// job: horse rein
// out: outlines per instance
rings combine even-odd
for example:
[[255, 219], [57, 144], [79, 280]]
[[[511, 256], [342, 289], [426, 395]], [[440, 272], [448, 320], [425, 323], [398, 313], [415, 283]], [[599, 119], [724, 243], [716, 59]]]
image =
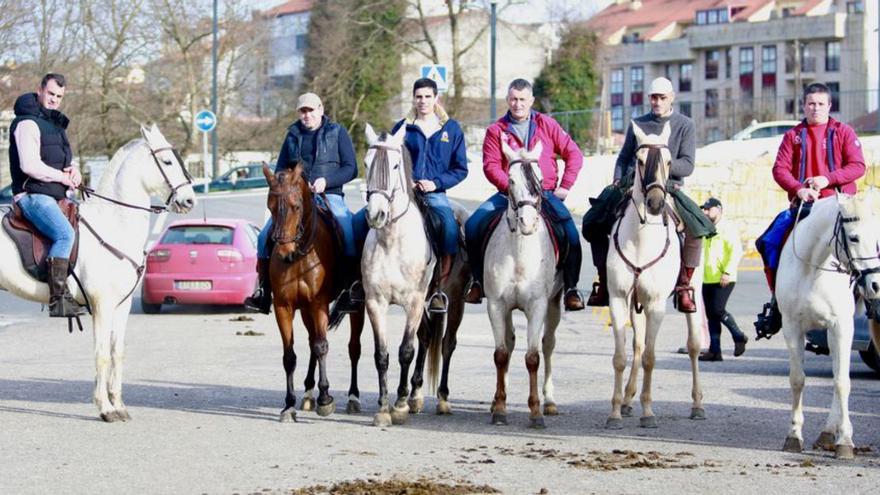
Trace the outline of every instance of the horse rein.
[[[368, 181], [367, 198], [367, 203], [373, 194], [377, 194], [383, 197], [388, 201], [390, 211], [390, 206], [393, 202], [397, 191], [402, 189], [399, 179], [391, 190], [390, 194], [383, 189], [374, 188], [370, 189], [369, 179]], [[376, 150], [376, 154], [380, 151], [384, 151], [387, 157], [387, 152], [391, 150], [400, 152], [400, 149], [396, 147], [390, 146], [384, 143], [377, 143], [368, 147], [369, 150]], [[388, 221], [388, 225], [396, 223], [401, 218], [408, 212], [411, 202], [408, 195], [406, 206], [402, 212]]]

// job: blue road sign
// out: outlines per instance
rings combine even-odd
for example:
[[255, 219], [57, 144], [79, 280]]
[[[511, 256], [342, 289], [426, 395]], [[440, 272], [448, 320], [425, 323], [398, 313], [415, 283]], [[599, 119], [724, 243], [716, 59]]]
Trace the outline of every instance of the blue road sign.
[[217, 121], [216, 117], [214, 113], [208, 110], [202, 110], [196, 115], [195, 122], [197, 128], [201, 131], [206, 133], [212, 131], [216, 126]]
[[428, 78], [434, 80], [438, 87], [438, 91], [444, 92], [448, 90], [448, 73], [446, 65], [423, 65], [420, 69], [421, 78]]

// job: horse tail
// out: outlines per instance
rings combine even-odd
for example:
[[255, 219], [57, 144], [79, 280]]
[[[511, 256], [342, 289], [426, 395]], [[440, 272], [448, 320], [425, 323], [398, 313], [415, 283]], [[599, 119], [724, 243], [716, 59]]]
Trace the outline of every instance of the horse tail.
[[423, 319], [423, 323], [427, 328], [428, 349], [426, 358], [427, 360], [427, 367], [425, 380], [431, 394], [436, 394], [441, 369], [440, 364], [442, 353], [442, 344], [445, 324], [447, 319], [446, 314], [440, 313], [426, 315]]

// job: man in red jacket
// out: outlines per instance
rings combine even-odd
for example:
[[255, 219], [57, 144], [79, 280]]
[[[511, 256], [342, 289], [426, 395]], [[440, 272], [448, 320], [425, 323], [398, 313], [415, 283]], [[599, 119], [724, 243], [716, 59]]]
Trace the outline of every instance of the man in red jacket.
[[[772, 172], [775, 180], [787, 193], [794, 205], [793, 210], [803, 201], [806, 212], [813, 201], [833, 195], [838, 191], [852, 195], [856, 194], [857, 188], [855, 182], [865, 174], [865, 165], [861, 145], [855, 132], [850, 126], [830, 118], [831, 100], [829, 88], [822, 83], [813, 83], [806, 88], [803, 101], [804, 121], [784, 134]], [[796, 211], [788, 210], [778, 216], [756, 243], [764, 261], [766, 275], [772, 292], [775, 288], [775, 277], [782, 246], [795, 220]], [[755, 323], [758, 338], [769, 337], [778, 332], [781, 327], [781, 317], [774, 298], [765, 307]]]
[[[577, 288], [582, 257], [579, 235], [570, 213], [563, 203], [575, 181], [583, 163], [583, 155], [575, 142], [552, 117], [532, 110], [534, 100], [531, 83], [523, 79], [516, 79], [509, 84], [507, 100], [509, 112], [490, 126], [486, 132], [483, 147], [483, 168], [485, 177], [499, 190], [471, 215], [464, 227], [473, 282], [466, 298], [468, 303], [479, 303], [483, 297], [481, 284], [483, 272], [482, 247], [483, 234], [495, 211], [507, 209], [508, 171], [509, 164], [502, 151], [502, 140], [515, 150], [523, 148], [532, 149], [539, 140], [542, 144], [542, 152], [538, 163], [543, 176], [543, 196], [557, 220], [564, 225], [568, 252], [563, 268], [565, 310], [572, 311], [584, 309], [584, 302]], [[560, 180], [556, 159], [557, 155], [566, 163]]]

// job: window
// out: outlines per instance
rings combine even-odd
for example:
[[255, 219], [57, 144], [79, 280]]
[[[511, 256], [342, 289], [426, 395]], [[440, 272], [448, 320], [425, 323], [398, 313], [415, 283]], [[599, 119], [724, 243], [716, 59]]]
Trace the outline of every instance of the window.
[[741, 47], [739, 50], [740, 57], [739, 64], [739, 69], [740, 87], [742, 95], [747, 98], [753, 97], [754, 93], [754, 51], [753, 47]]
[[615, 69], [611, 71], [610, 93], [612, 106], [616, 106], [623, 105], [623, 69]]
[[840, 90], [838, 82], [827, 82], [826, 85], [829, 89], [831, 94], [831, 112], [840, 112]]
[[777, 55], [776, 45], [762, 46], [762, 88], [776, 88]]
[[840, 69], [840, 41], [830, 41], [826, 43], [825, 68], [826, 72], [838, 72]]
[[732, 48], [725, 48], [725, 78], [730, 80], [732, 72]]
[[211, 225], [185, 225], [183, 226], [173, 227], [168, 230], [160, 241], [161, 244], [218, 244], [231, 245], [233, 242], [234, 230], [230, 227]]
[[718, 79], [720, 59], [720, 50], [707, 50], [705, 53], [705, 80], [711, 80]]
[[706, 90], [705, 109], [705, 118], [714, 118], [718, 117], [718, 93], [717, 89], [710, 89]]
[[725, 6], [724, 8], [707, 10], [700, 10], [696, 12], [695, 21], [697, 25], [716, 24], [729, 22], [729, 11]]
[[679, 112], [683, 115], [684, 115], [688, 117], [692, 117], [692, 107], [690, 102], [680, 102], [679, 105]]
[[707, 12], [705, 11], [697, 11], [696, 16], [696, 24], [701, 25], [707, 24]]
[[815, 72], [816, 68], [816, 60], [811, 54], [810, 45], [806, 44], [801, 44], [800, 52], [801, 54], [801, 72]]
[[309, 45], [308, 42], [308, 34], [297, 34], [295, 40], [295, 48], [298, 50], [303, 50], [307, 49]]
[[848, 1], [846, 5], [848, 14], [860, 14], [864, 13], [864, 5], [863, 0], [856, 0], [852, 1]]
[[687, 92], [691, 91], [692, 64], [681, 64], [680, 67], [679, 92]]
[[707, 23], [710, 24], [717, 24], [718, 22], [718, 14], [717, 10], [709, 10], [707, 16]]
[[630, 79], [631, 87], [631, 99], [630, 104], [634, 106], [641, 106], [643, 103], [644, 81], [644, 68], [641, 66], [631, 67], [631, 75]]
[[611, 110], [611, 122], [612, 130], [618, 132], [623, 132], [623, 106], [613, 106]]

